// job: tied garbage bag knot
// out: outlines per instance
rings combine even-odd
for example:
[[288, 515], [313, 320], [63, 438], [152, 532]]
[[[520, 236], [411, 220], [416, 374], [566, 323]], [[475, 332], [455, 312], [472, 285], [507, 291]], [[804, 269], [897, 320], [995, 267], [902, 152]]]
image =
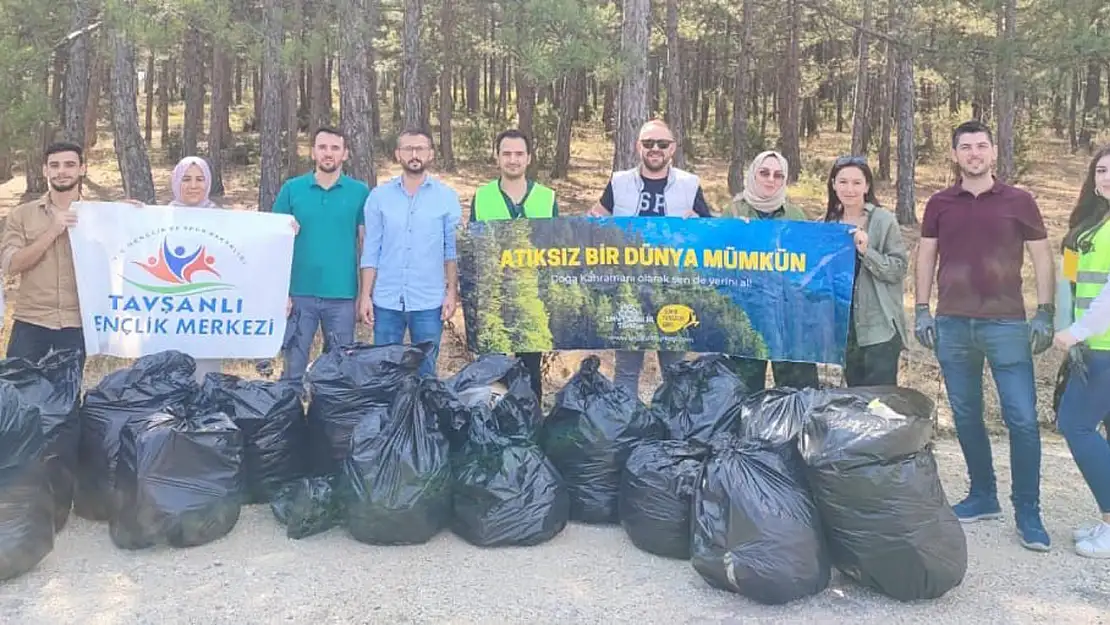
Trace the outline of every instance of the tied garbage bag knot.
[[468, 366], [447, 382], [465, 411], [462, 417], [453, 420], [454, 425], [462, 424], [465, 431], [457, 452], [452, 454], [453, 531], [472, 544], [485, 547], [534, 545], [550, 540], [564, 529], [570, 514], [569, 496], [562, 479], [552, 463], [545, 457], [536, 440], [542, 417], [538, 400], [532, 389], [527, 370], [519, 359], [487, 354]]
[[962, 582], [967, 569], [967, 546], [963, 529], [952, 510], [941, 483], [932, 449], [934, 402], [921, 393], [907, 388], [884, 387], [818, 391], [812, 398], [800, 444], [810, 484], [826, 530], [833, 565], [855, 581], [898, 600], [907, 601], [938, 598]]
[[633, 449], [643, 441], [665, 438], [666, 429], [662, 422], [636, 397], [616, 385], [600, 373], [598, 357], [590, 356], [584, 360], [579, 370], [556, 396], [555, 406], [541, 429], [541, 447], [567, 483], [571, 504], [571, 519], [588, 523], [609, 524], [619, 522], [618, 502], [622, 472]]

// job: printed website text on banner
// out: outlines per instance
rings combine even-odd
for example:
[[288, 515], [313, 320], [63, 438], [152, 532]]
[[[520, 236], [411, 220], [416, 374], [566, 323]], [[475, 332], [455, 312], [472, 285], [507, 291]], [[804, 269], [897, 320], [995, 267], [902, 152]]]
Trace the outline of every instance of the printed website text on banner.
[[201, 358], [269, 358], [277, 354], [283, 341], [294, 236], [289, 216], [250, 211], [156, 206], [137, 207], [126, 203], [77, 202], [78, 225], [70, 230], [86, 349], [89, 353], [131, 358], [173, 349]]
[[854, 283], [854, 249], [848, 225], [783, 221], [749, 222], [732, 219], [559, 218], [472, 223], [460, 239], [460, 281], [469, 348], [479, 353], [539, 352], [552, 350], [609, 349], [721, 352], [736, 356], [785, 361], [843, 364]]

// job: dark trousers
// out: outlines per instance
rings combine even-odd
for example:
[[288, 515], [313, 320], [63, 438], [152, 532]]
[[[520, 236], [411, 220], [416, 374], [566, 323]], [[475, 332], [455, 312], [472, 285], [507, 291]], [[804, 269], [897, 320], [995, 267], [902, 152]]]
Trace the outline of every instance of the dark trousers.
[[519, 353], [515, 355], [521, 359], [528, 371], [532, 388], [542, 409], [543, 403], [543, 383], [541, 366], [543, 353], [536, 352], [534, 353]]
[[900, 355], [903, 345], [900, 337], [896, 331], [894, 338], [882, 343], [860, 347], [857, 342], [854, 330], [850, 330], [846, 348], [844, 374], [846, 385], [850, 387], [885, 386], [896, 386]]
[[[787, 387], [795, 389], [812, 388], [818, 388], [819, 382], [816, 364], [810, 363], [786, 362], [771, 362], [774, 379], [776, 387]], [[749, 393], [764, 390], [766, 383], [766, 373], [768, 361], [755, 359], [731, 357], [726, 361], [726, 366], [742, 380]]]
[[17, 320], [12, 325], [6, 354], [6, 358], [22, 358], [36, 363], [52, 351], [75, 350], [79, 353], [80, 368], [83, 373], [86, 355], [82, 328], [73, 328], [51, 329]]

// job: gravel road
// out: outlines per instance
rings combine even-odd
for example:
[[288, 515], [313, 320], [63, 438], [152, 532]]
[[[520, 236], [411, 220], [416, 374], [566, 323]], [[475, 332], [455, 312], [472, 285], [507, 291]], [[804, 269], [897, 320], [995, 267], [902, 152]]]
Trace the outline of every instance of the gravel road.
[[[305, 623], [309, 625], [379, 623], [602, 623], [719, 624], [782, 623], [999, 623], [1102, 623], [1110, 620], [1110, 562], [1081, 559], [1070, 549], [1070, 529], [1090, 515], [1095, 506], [1060, 439], [1046, 434], [1044, 461], [1044, 516], [1055, 545], [1051, 554], [1036, 554], [1019, 547], [1010, 520], [968, 526], [969, 569], [963, 585], [932, 603], [903, 604], [855, 586], [837, 574], [830, 588], [818, 596], [783, 607], [764, 607], [727, 592], [709, 589], [688, 563], [667, 560], [636, 550], [617, 527], [595, 527], [573, 524], [551, 543], [531, 548], [484, 550], [472, 547], [446, 531], [423, 546], [383, 548], [356, 543], [341, 529], [299, 541], [288, 540], [266, 506], [248, 506], [233, 533], [219, 542], [187, 550], [159, 549], [128, 553], [113, 547], [105, 525], [74, 518], [58, 538], [54, 552], [31, 573], [0, 586], [0, 612], [3, 623], [56, 625]], [[938, 459], [950, 498], [961, 496], [965, 487], [963, 463], [954, 440], [938, 443]], [[1004, 441], [994, 441], [1001, 487], [1008, 496], [1008, 463]]]

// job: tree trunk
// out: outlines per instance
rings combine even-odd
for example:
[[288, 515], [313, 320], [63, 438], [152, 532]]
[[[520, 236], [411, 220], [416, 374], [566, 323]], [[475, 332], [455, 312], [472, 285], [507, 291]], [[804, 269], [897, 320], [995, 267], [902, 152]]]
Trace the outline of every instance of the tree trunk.
[[[114, 135], [114, 146], [123, 183], [125, 196], [150, 204], [157, 202], [148, 154], [142, 137], [137, 108], [137, 92], [134, 47], [127, 33], [118, 30], [114, 35], [114, 62], [112, 74], [112, 111]], [[133, 5], [133, 0], [125, 0], [126, 5]]]
[[[76, 37], [70, 42], [66, 59], [63, 126], [65, 138], [85, 147], [86, 140], [85, 133], [86, 127], [85, 118], [92, 71], [91, 62], [92, 40], [87, 32]], [[92, 13], [91, 0], [73, 0], [72, 32], [88, 26]]]
[[[878, 153], [878, 168], [876, 174], [880, 181], [891, 181], [891, 137], [894, 106], [895, 99], [896, 61], [897, 50], [891, 41], [887, 41], [885, 47], [886, 62], [881, 85], [880, 112], [880, 133]], [[899, 0], [890, 0], [886, 25], [887, 32], [892, 32], [892, 26], [894, 22], [894, 13], [897, 9], [896, 4]]]
[[156, 70], [155, 57], [153, 51], [148, 53], [147, 64], [146, 79], [144, 84], [146, 101], [145, 111], [144, 138], [147, 145], [152, 145], [153, 125], [153, 118], [155, 103], [155, 88], [154, 90]]
[[605, 84], [603, 91], [603, 100], [602, 109], [603, 127], [606, 134], [610, 134], [616, 131], [616, 91], [612, 84]]
[[569, 167], [573, 124], [576, 112], [583, 99], [586, 79], [585, 74], [582, 70], [577, 70], [563, 80], [563, 87], [560, 99], [560, 108], [556, 136], [556, 145], [553, 170], [550, 176], [555, 179], [565, 179], [569, 172]]
[[455, 31], [454, 0], [441, 0], [440, 27], [440, 36], [444, 48], [443, 65], [440, 69], [439, 82], [439, 110], [438, 114], [439, 130], [439, 158], [440, 166], [444, 171], [453, 172], [456, 167], [453, 150], [452, 119], [454, 104], [451, 91], [454, 68], [454, 52]]
[[728, 178], [728, 188], [731, 195], [739, 194], [744, 188], [748, 154], [748, 136], [749, 100], [752, 96], [750, 62], [754, 13], [754, 0], [743, 0], [739, 51], [735, 79], [733, 102], [732, 141], [732, 152]]
[[536, 96], [536, 87], [524, 73], [518, 69], [514, 74], [517, 94], [517, 115], [518, 119], [517, 128], [529, 137], [534, 139], [534, 115]]
[[223, 180], [222, 164], [222, 152], [231, 139], [230, 135], [225, 135], [225, 126], [228, 122], [231, 94], [229, 89], [230, 81], [231, 65], [227, 50], [219, 41], [213, 43], [211, 82], [212, 86], [208, 142], [208, 159], [212, 174], [211, 194], [215, 196], [223, 196], [225, 192]]
[[160, 146], [164, 149], [168, 147], [169, 133], [169, 112], [170, 86], [169, 79], [170, 75], [169, 68], [170, 60], [165, 60], [160, 63], [157, 94], [158, 96], [158, 111], [160, 138]]
[[1078, 139], [1078, 147], [1085, 149], [1089, 154], [1094, 152], [1094, 139], [1099, 125], [1098, 114], [1101, 91], [1101, 62], [1093, 57], [1088, 64], [1084, 97], [1083, 111]]
[[996, 173], [997, 177], [1004, 182], [1012, 182], [1016, 172], [1014, 157], [1015, 98], [1017, 76], [1013, 69], [1014, 44], [1016, 43], [1016, 0], [1003, 0], [998, 8], [997, 23], [997, 35], [1004, 43], [1004, 47], [998, 50], [996, 76], [996, 106], [998, 157]]
[[[33, 125], [35, 136], [31, 143], [30, 149], [26, 150], [25, 173], [25, 196], [39, 196], [47, 192], [47, 181], [42, 172], [44, 150], [50, 133], [48, 122], [40, 122]], [[47, 98], [51, 97], [50, 80], [50, 74], [48, 61], [43, 60], [37, 69], [37, 80]]]
[[666, 7], [667, 64], [666, 73], [666, 96], [667, 106], [666, 119], [672, 129], [677, 142], [673, 160], [675, 167], [685, 168], [685, 135], [684, 122], [685, 110], [683, 102], [683, 93], [681, 44], [678, 30], [679, 14], [678, 0], [667, 0]]
[[84, 124], [83, 136], [85, 141], [84, 146], [86, 150], [95, 147], [98, 141], [97, 127], [99, 119], [101, 96], [104, 85], [104, 78], [110, 71], [105, 60], [105, 55], [100, 45], [90, 45], [89, 52], [92, 67], [89, 79], [89, 85], [86, 103], [86, 110], [83, 116]]
[[1078, 150], [1078, 124], [1077, 120], [1078, 114], [1078, 103], [1081, 96], [1081, 91], [1079, 83], [1079, 70], [1073, 69], [1071, 73], [1071, 95], [1069, 103], [1068, 122], [1068, 136], [1071, 152], [1074, 153]]
[[621, 36], [621, 55], [625, 62], [621, 70], [619, 101], [616, 111], [616, 131], [613, 170], [623, 170], [635, 167], [639, 161], [636, 146], [639, 130], [647, 118], [647, 83], [648, 79], [647, 64], [651, 13], [650, 0], [623, 0], [623, 18]]
[[779, 122], [782, 153], [789, 163], [789, 181], [794, 182], [798, 180], [801, 164], [799, 130], [799, 121], [800, 65], [799, 52], [801, 32], [801, 8], [798, 0], [786, 0], [786, 8], [789, 19], [789, 30], [786, 43], [785, 61], [780, 79], [779, 102]]
[[282, 2], [266, 2], [263, 9], [263, 41], [261, 65], [261, 100], [259, 124], [260, 134], [261, 171], [259, 190], [259, 211], [271, 211], [282, 181], [282, 131], [284, 124], [282, 117], [283, 84], [281, 63], [284, 34]]
[[375, 38], [363, 36], [376, 31], [379, 7], [378, 0], [343, 0], [341, 14], [346, 16], [347, 27], [339, 29], [339, 47], [340, 125], [345, 136], [349, 155], [346, 168], [349, 175], [374, 187], [377, 181], [373, 157], [374, 139], [376, 135], [372, 129], [371, 109], [376, 108], [371, 97], [374, 93], [372, 81], [371, 46]]
[[[897, 70], [897, 103], [898, 110], [897, 137], [897, 197], [896, 214], [899, 224], [908, 225], [917, 223], [914, 192], [915, 168], [916, 159], [915, 152], [914, 120], [915, 112], [915, 86], [913, 62], [909, 49], [900, 49], [898, 53]], [[909, 7], [904, 7], [902, 11], [909, 11]]]
[[184, 49], [185, 75], [185, 109], [182, 136], [182, 156], [193, 156], [199, 154], [198, 148], [199, 138], [203, 130], [204, 105], [205, 101], [203, 45], [200, 32], [194, 24], [186, 28]]
[[234, 105], [241, 105], [243, 100], [245, 62], [242, 57], [236, 56], [235, 61], [234, 90]]
[[466, 103], [468, 114], [475, 115], [480, 111], [480, 67], [477, 65], [472, 65], [467, 71], [467, 76], [465, 85]]
[[284, 172], [286, 177], [291, 177], [301, 173], [300, 169], [298, 143], [299, 135], [299, 115], [297, 95], [299, 90], [298, 83], [298, 71], [294, 69], [287, 69], [283, 76], [285, 80], [283, 101], [285, 105], [283, 110], [284, 116]]
[[[312, 62], [310, 74], [309, 112], [308, 136], [312, 137], [320, 126], [331, 126], [330, 90], [331, 92], [331, 76], [328, 69], [331, 52], [326, 41], [323, 48]], [[313, 14], [315, 23], [314, 28], [321, 33], [326, 32], [328, 20], [330, 16], [328, 11], [315, 9]]]
[[402, 44], [402, 82], [404, 90], [403, 123], [406, 128], [420, 128], [425, 117], [421, 109], [423, 94], [421, 70], [420, 39], [423, 0], [404, 0]]
[[872, 28], [872, 0], [863, 0], [863, 15], [862, 24], [859, 34], [859, 51], [857, 73], [853, 106], [853, 120], [851, 146], [851, 155], [866, 155], [865, 135], [868, 122], [869, 83], [868, 82], [870, 71], [869, 63], [870, 37], [868, 33]]

